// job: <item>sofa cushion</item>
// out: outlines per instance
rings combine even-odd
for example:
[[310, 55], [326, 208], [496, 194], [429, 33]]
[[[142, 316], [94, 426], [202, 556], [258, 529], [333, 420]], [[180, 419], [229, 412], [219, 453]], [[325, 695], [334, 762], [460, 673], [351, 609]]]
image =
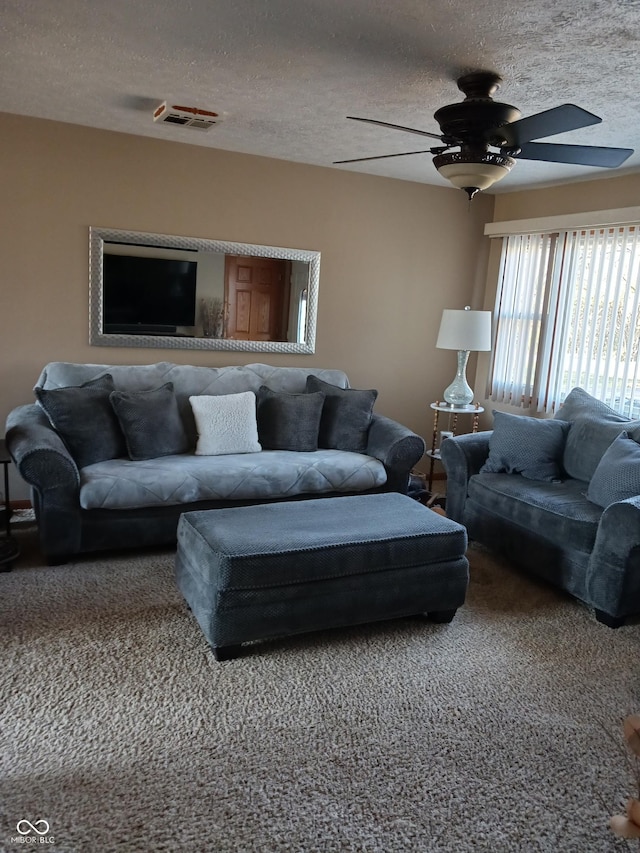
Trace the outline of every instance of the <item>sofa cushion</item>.
[[262, 449], [258, 439], [256, 408], [256, 395], [251, 391], [226, 395], [196, 395], [189, 398], [195, 419], [198, 437], [195, 453], [199, 455], [211, 455], [258, 452]]
[[143, 390], [170, 381], [174, 383], [174, 391], [177, 397], [199, 394], [226, 394], [249, 390], [257, 391], [260, 385], [267, 385], [274, 390], [301, 393], [305, 391], [306, 379], [309, 374], [317, 375], [324, 380], [340, 387], [348, 387], [347, 375], [341, 370], [304, 367], [282, 367], [258, 363], [235, 366], [212, 367], [166, 362], [158, 362], [153, 364], [119, 365], [60, 362], [50, 362], [42, 370], [37, 385], [46, 388], [56, 388], [79, 385], [107, 373], [111, 374], [117, 390]]
[[308, 375], [306, 384], [307, 392], [312, 393], [320, 391], [325, 394], [319, 430], [318, 445], [323, 448], [331, 448], [361, 453], [366, 451], [368, 435], [374, 405], [378, 395], [377, 390], [344, 389], [326, 382], [313, 375]]
[[115, 391], [110, 395], [111, 404], [117, 416], [126, 439], [126, 443], [129, 456], [132, 460], [145, 460], [169, 455], [185, 453], [189, 450], [189, 441], [178, 408], [172, 383], [168, 382], [157, 388], [137, 392]]
[[481, 473], [499, 473], [520, 474], [527, 479], [549, 481], [560, 478], [563, 474], [561, 463], [565, 441], [569, 425], [561, 421], [548, 419], [540, 419], [494, 411], [494, 428], [489, 441], [489, 456], [481, 469]]
[[622, 432], [611, 444], [605, 452], [592, 477], [586, 495], [589, 500], [602, 507], [606, 507], [613, 503], [640, 495], [640, 445], [628, 436], [627, 432]]
[[84, 364], [64, 362], [49, 362], [42, 371], [37, 384], [47, 389], [80, 384], [108, 373], [112, 375], [116, 390], [137, 391], [157, 387], [169, 381], [173, 382], [175, 394], [191, 447], [196, 447], [197, 433], [193, 414], [188, 397], [194, 395], [222, 395], [252, 390], [256, 393], [261, 385], [266, 385], [273, 390], [294, 393], [304, 393], [308, 374], [318, 375], [323, 380], [340, 387], [348, 387], [348, 378], [342, 370], [304, 367], [280, 367], [259, 363], [234, 366], [213, 367], [165, 362], [150, 364], [125, 365]]
[[116, 416], [110, 403], [110, 395], [114, 390], [114, 383], [110, 374], [104, 374], [97, 378], [86, 382], [81, 385], [51, 389], [35, 388], [36, 397], [47, 414], [52, 425], [62, 438], [71, 455], [79, 468], [98, 462], [126, 455], [125, 439]]
[[584, 481], [590, 481], [603, 455], [611, 443], [622, 431], [626, 431], [634, 438], [640, 439], [640, 421], [632, 421], [616, 412], [604, 403], [580, 388], [574, 388], [568, 395], [555, 417], [571, 424], [565, 445], [563, 457], [563, 467], [569, 476]]
[[555, 544], [561, 549], [573, 549], [589, 553], [593, 548], [602, 510], [586, 499], [585, 494], [587, 483], [571, 479], [553, 482], [527, 480], [521, 476], [495, 473], [480, 473], [470, 478], [468, 492], [470, 500], [482, 507], [482, 511], [502, 518], [527, 530], [535, 530], [540, 537]]
[[261, 386], [257, 395], [257, 416], [259, 440], [264, 449], [312, 452], [318, 450], [318, 438], [320, 422], [325, 395], [321, 392], [296, 394], [274, 391], [266, 386]]
[[333, 450], [321, 450], [313, 452], [263, 451], [258, 453], [212, 456], [180, 455], [135, 462], [125, 459], [105, 461], [81, 470], [80, 504], [85, 509], [123, 509], [218, 500], [236, 501], [277, 499], [306, 494], [344, 493], [365, 491], [383, 486], [386, 481], [386, 471], [381, 461], [368, 456]]

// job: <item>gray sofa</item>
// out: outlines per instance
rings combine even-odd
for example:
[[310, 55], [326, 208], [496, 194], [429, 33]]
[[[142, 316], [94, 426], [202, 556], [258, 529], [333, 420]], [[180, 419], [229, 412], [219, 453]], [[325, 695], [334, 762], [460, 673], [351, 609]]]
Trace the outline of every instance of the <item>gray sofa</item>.
[[440, 450], [447, 477], [447, 516], [466, 526], [470, 539], [479, 541], [507, 558], [514, 565], [558, 586], [594, 609], [597, 620], [611, 627], [620, 627], [627, 617], [640, 614], [640, 425], [640, 421], [630, 421], [577, 387], [570, 392], [554, 419], [537, 419], [494, 412], [494, 430], [445, 439]]
[[[37, 402], [14, 409], [7, 418], [6, 443], [21, 476], [30, 485], [43, 554], [51, 564], [68, 560], [74, 554], [105, 549], [169, 544], [175, 542], [177, 525], [181, 512], [285, 500], [393, 491], [406, 493], [410, 471], [425, 451], [423, 439], [393, 420], [371, 411], [376, 392], [353, 392], [343, 371], [277, 367], [261, 364], [219, 368], [161, 363], [145, 365], [104, 365], [55, 362], [47, 365], [36, 383]], [[261, 449], [257, 452], [198, 455], [196, 423], [189, 396], [240, 395], [243, 391], [256, 393], [260, 423], [261, 399], [267, 399], [265, 412], [273, 402], [296, 403], [314, 405], [320, 397], [323, 426], [329, 398], [334, 402], [333, 415], [342, 411], [341, 406], [364, 394], [366, 428], [358, 421], [362, 443], [355, 451], [345, 441], [339, 425], [311, 450]], [[127, 433], [124, 445], [118, 450], [99, 419], [113, 414], [102, 384], [112, 382], [123, 412], [136, 430], [141, 419], [152, 418], [153, 426], [145, 435]], [[64, 433], [64, 421], [56, 422], [58, 431], [52, 427], [50, 392], [62, 388], [65, 396], [82, 395], [69, 425], [71, 438]], [[173, 454], [167, 441], [173, 429], [184, 430], [185, 443]], [[303, 423], [297, 421], [288, 428], [290, 440], [307, 439]], [[89, 390], [103, 406], [103, 410], [83, 410]], [[139, 404], [148, 392], [148, 404], [141, 410]], [[139, 407], [127, 413], [131, 400]], [[130, 438], [138, 444], [135, 455]]]

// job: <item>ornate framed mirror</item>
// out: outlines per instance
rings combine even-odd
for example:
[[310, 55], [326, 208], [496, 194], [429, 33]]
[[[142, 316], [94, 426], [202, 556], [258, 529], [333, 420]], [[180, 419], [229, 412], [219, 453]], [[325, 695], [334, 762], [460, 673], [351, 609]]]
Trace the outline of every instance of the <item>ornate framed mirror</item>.
[[311, 354], [315, 349], [320, 260], [320, 252], [233, 242], [90, 227], [89, 233], [89, 342], [93, 346], [141, 347]]

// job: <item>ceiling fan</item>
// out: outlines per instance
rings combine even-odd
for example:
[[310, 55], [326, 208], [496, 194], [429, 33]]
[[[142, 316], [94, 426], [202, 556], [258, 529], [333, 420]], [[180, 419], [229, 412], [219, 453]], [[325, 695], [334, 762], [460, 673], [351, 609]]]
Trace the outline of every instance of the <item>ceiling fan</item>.
[[493, 72], [480, 71], [463, 75], [457, 81], [458, 88], [466, 95], [464, 101], [444, 106], [433, 114], [441, 129], [439, 134], [377, 120], [350, 116], [346, 118], [436, 139], [443, 144], [425, 150], [334, 161], [339, 164], [426, 153], [435, 154], [433, 162], [439, 173], [457, 187], [464, 190], [470, 199], [478, 192], [486, 189], [507, 175], [516, 162], [516, 158], [612, 168], [618, 167], [633, 153], [633, 149], [537, 142], [533, 141], [602, 122], [601, 118], [573, 104], [566, 104], [523, 118], [517, 108], [492, 99], [502, 81], [501, 77]]

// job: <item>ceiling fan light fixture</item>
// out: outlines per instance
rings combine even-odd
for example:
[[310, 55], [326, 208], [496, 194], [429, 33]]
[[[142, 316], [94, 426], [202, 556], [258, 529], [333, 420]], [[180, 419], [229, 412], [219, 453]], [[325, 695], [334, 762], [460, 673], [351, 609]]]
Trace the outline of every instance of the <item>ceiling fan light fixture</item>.
[[461, 151], [441, 154], [434, 157], [433, 162], [439, 173], [456, 187], [465, 191], [470, 199], [479, 191], [485, 190], [505, 177], [516, 163], [515, 159], [506, 155], [489, 152], [474, 153]]
[[[463, 101], [443, 106], [433, 114], [440, 128], [440, 134], [378, 120], [349, 116], [351, 119], [439, 140], [443, 146], [429, 148], [437, 171], [454, 186], [463, 190], [471, 198], [506, 177], [518, 159], [608, 168], [617, 168], [634, 153], [632, 149], [544, 142], [535, 141], [602, 122], [599, 117], [573, 104], [566, 103], [523, 118], [518, 107], [492, 100], [502, 78], [493, 71], [476, 71], [462, 76], [457, 80], [458, 88], [466, 95]], [[350, 163], [428, 153], [422, 150], [344, 160], [335, 162]], [[439, 153], [453, 148], [460, 150], [450, 153]]]

